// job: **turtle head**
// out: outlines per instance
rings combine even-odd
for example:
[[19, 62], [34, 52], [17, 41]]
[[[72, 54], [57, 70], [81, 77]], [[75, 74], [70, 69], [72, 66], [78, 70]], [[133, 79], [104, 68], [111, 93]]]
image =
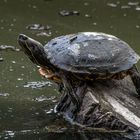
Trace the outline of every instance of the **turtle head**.
[[43, 63], [47, 62], [46, 59], [47, 59], [46, 55], [47, 56], [44, 50], [43, 45], [39, 42], [23, 34], [20, 34], [18, 38], [18, 42], [24, 52], [29, 58], [32, 62], [40, 66], [42, 66], [47, 65]]

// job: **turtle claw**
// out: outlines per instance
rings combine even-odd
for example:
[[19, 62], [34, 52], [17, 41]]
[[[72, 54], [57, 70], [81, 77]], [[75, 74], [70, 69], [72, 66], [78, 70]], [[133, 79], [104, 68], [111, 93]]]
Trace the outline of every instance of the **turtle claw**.
[[42, 75], [44, 77], [49, 73], [48, 70], [44, 69], [46, 68], [40, 67], [38, 70], [41, 76]]
[[55, 75], [55, 74], [46, 75], [48, 74], [44, 75], [45, 78], [52, 80]]

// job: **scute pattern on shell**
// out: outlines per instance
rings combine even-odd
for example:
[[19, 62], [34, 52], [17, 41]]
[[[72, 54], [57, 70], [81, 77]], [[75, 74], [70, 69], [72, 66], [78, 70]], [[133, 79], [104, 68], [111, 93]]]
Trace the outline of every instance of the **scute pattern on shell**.
[[115, 73], [129, 69], [139, 60], [139, 56], [135, 53], [133, 49], [130, 48], [128, 44], [118, 38], [114, 36], [102, 33], [92, 32], [82, 32], [80, 33], [67, 35], [58, 37], [53, 39], [44, 46], [45, 50], [48, 55], [48, 58], [52, 64], [61, 69], [75, 73], [95, 74], [114, 73]]

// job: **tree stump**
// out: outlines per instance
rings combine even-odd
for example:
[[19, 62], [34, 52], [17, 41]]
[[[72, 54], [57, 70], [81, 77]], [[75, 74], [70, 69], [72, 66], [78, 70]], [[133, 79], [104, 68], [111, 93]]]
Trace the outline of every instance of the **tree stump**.
[[57, 111], [62, 113], [66, 118], [79, 125], [83, 126], [87, 128], [101, 128], [109, 130], [115, 130], [128, 132], [133, 131], [131, 132], [138, 130], [140, 126], [140, 100], [133, 84], [129, 76], [127, 76], [127, 77], [121, 80], [114, 80], [116, 79], [106, 80], [85, 82], [85, 83], [77, 87], [77, 95], [81, 100], [81, 102], [79, 110], [77, 112], [74, 103], [70, 100], [72, 99], [68, 96], [67, 89], [66, 91], [64, 87], [61, 91], [62, 93], [62, 96], [56, 108]]

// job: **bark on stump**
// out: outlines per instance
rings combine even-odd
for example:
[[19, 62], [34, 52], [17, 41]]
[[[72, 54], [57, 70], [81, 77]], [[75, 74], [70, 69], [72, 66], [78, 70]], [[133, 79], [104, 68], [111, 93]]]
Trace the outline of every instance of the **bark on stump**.
[[139, 129], [140, 125], [140, 100], [133, 84], [129, 76], [128, 76], [122, 80], [105, 80], [93, 82], [87, 82], [81, 86], [77, 87], [78, 95], [82, 102], [81, 103], [80, 108], [76, 113], [75, 110], [75, 106], [72, 102], [65, 89], [62, 90], [62, 96], [56, 108], [57, 111], [63, 113], [64, 116], [72, 120], [76, 123], [82, 126], [84, 126], [90, 128], [103, 128], [111, 130], [127, 131], [127, 132], [131, 131], [135, 131]]

